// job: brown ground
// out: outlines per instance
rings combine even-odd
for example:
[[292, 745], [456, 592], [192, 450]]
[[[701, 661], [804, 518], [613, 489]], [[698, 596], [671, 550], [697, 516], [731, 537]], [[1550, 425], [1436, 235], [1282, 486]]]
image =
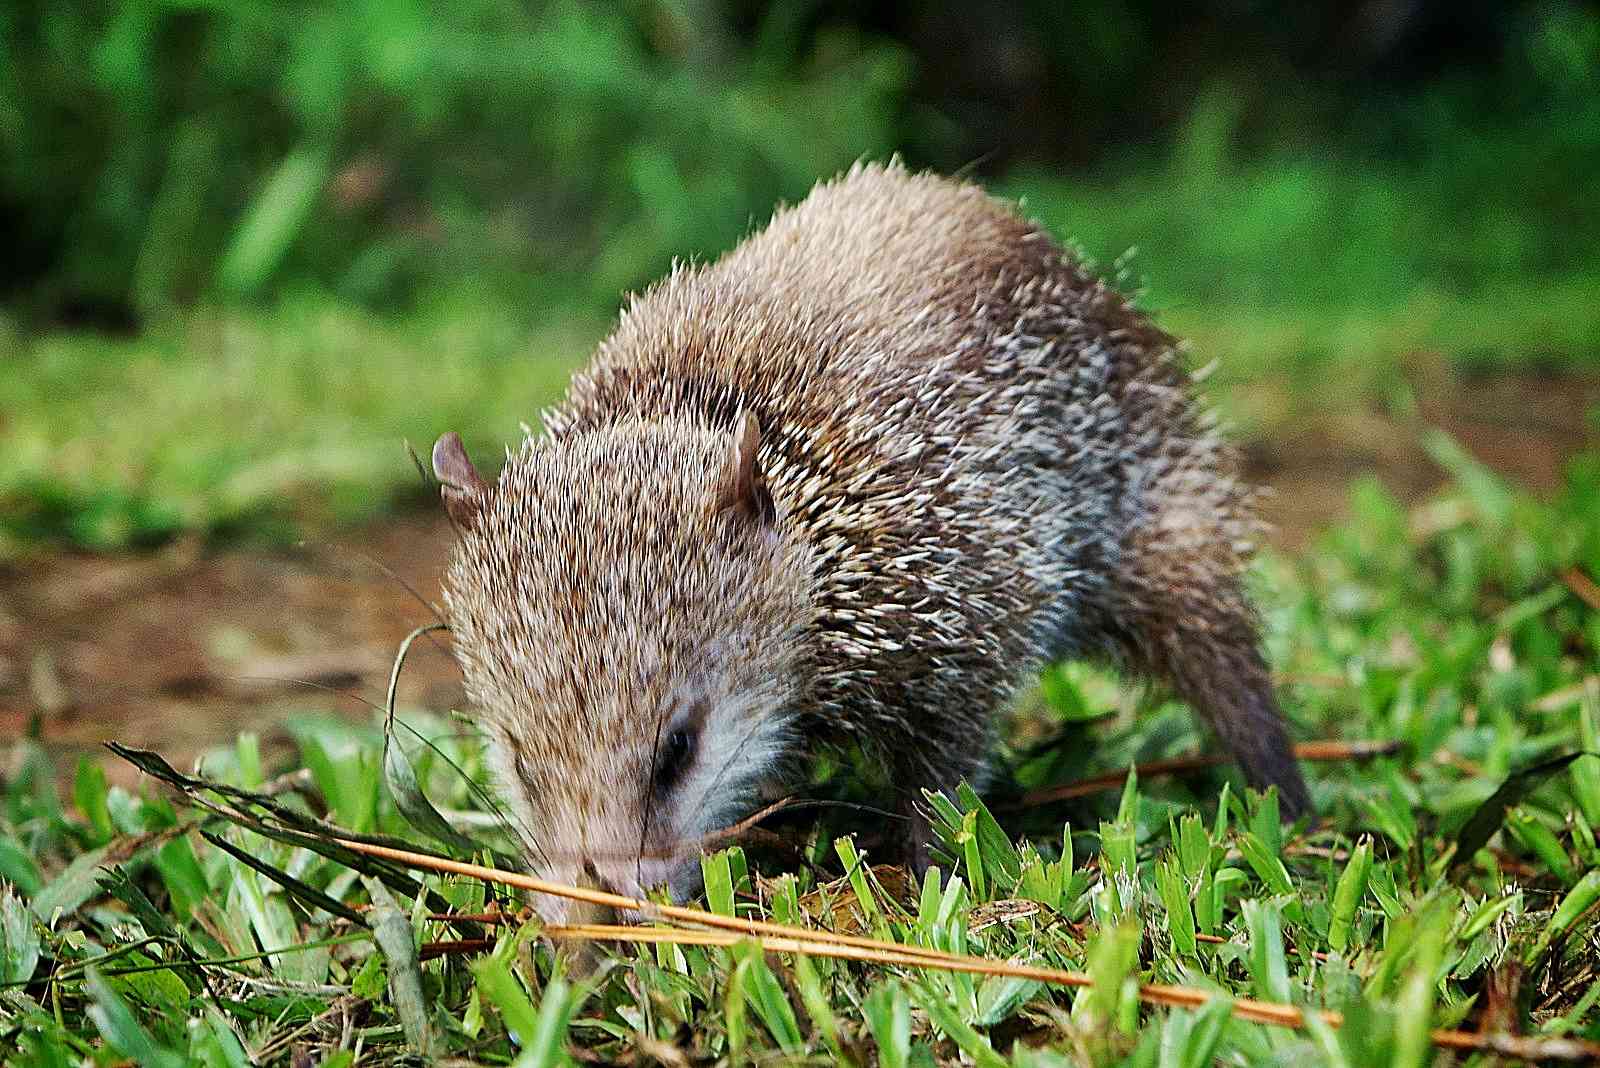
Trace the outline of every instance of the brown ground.
[[[45, 744], [58, 758], [97, 752], [107, 738], [161, 751], [178, 766], [247, 728], [274, 742], [283, 718], [296, 710], [336, 708], [353, 718], [370, 716], [366, 701], [381, 702], [395, 646], [410, 629], [429, 621], [450, 533], [440, 514], [406, 514], [374, 527], [336, 532], [295, 551], [208, 551], [184, 542], [153, 555], [102, 557], [62, 554], [0, 569], [0, 742], [19, 736], [38, 715]], [[1424, 496], [1443, 479], [1407, 429], [1377, 409], [1350, 411], [1302, 416], [1247, 450], [1251, 476], [1276, 491], [1266, 505], [1279, 547], [1293, 550], [1340, 513], [1350, 478], [1372, 472], [1408, 500]], [[1536, 491], [1556, 487], [1565, 457], [1597, 440], [1585, 413], [1600, 405], [1600, 381], [1506, 378], [1418, 390], [1424, 422], [1453, 432], [1480, 459]], [[401, 700], [443, 711], [460, 702], [459, 682], [441, 642], [417, 642], [406, 671]], [[132, 777], [114, 760], [106, 765], [114, 776]]]

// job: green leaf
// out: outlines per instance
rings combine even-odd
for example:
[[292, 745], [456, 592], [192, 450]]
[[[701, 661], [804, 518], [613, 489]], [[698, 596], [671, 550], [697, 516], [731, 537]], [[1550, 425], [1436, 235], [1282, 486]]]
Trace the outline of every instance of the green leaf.
[[1215, 997], [1192, 1014], [1185, 1010], [1174, 1010], [1162, 1030], [1159, 1063], [1161, 1068], [1207, 1068], [1214, 1063], [1214, 1056], [1225, 1027], [1232, 1016], [1233, 1004], [1228, 997]]
[[[251, 1068], [250, 1058], [239, 1039], [228, 1025], [227, 1020], [215, 1006], [207, 1004], [204, 1016], [190, 1019], [190, 1061], [203, 1064], [210, 1068]], [[334, 1068], [334, 1058], [323, 1060], [320, 1068]], [[341, 1051], [348, 1055], [350, 1051]]]
[[202, 869], [187, 838], [176, 838], [162, 845], [156, 852], [155, 863], [169, 894], [174, 909], [182, 919], [188, 919], [199, 904], [208, 898], [210, 891]]
[[905, 988], [898, 980], [892, 979], [878, 985], [868, 994], [863, 1003], [863, 1014], [877, 1044], [880, 1068], [906, 1068], [910, 1060], [911, 1044], [911, 1004]]
[[732, 952], [744, 972], [743, 992], [749, 1003], [774, 1039], [784, 1051], [792, 1055], [802, 1050], [804, 1043], [792, 1008], [782, 988], [766, 964], [763, 951], [758, 941], [746, 939], [732, 946]]
[[1366, 891], [1372, 864], [1371, 838], [1364, 837], [1352, 852], [1336, 885], [1331, 908], [1328, 941], [1330, 949], [1336, 953], [1344, 953], [1349, 943], [1349, 936], [1360, 902]]
[[101, 847], [79, 855], [53, 880], [32, 898], [31, 906], [36, 916], [48, 924], [52, 923], [57, 912], [63, 915], [71, 914], [99, 892], [98, 871], [114, 850], [125, 843], [119, 839]]
[[1123, 873], [1131, 878], [1137, 873], [1136, 833], [1133, 825], [1119, 822], [1111, 823], [1102, 822], [1100, 826], [1101, 848], [1101, 864], [1107, 876]]
[[1007, 1019], [1023, 1005], [1045, 987], [1037, 981], [1014, 976], [995, 975], [987, 977], [979, 984], [976, 994], [977, 1015], [973, 1022], [977, 1027], [993, 1027]]
[[1463, 925], [1458, 938], [1464, 942], [1471, 941], [1491, 925], [1509, 909], [1520, 904], [1522, 900], [1522, 893], [1518, 891], [1499, 898], [1488, 898], [1474, 910]]
[[828, 1048], [836, 1063], [853, 1064], [853, 1058], [848, 1057], [840, 1042], [838, 1025], [826, 991], [823, 987], [815, 966], [808, 954], [797, 954], [793, 957], [795, 981], [808, 1017]]
[[1600, 827], [1600, 700], [1591, 686], [1575, 712], [1579, 730], [1579, 742], [1584, 756], [1572, 764], [1570, 774], [1574, 796], [1590, 828]]
[[108, 1044], [143, 1068], [183, 1068], [185, 1061], [181, 1055], [160, 1045], [139, 1023], [130, 1007], [94, 967], [89, 967], [85, 974], [85, 984], [93, 1003], [87, 1013]]
[[1600, 869], [1594, 869], [1585, 874], [1568, 892], [1552, 914], [1536, 940], [1524, 953], [1522, 958], [1525, 965], [1531, 968], [1537, 963], [1554, 940], [1564, 935], [1576, 921], [1600, 900]]
[[1246, 832], [1238, 836], [1238, 844], [1241, 852], [1258, 877], [1274, 895], [1289, 895], [1294, 893], [1293, 883], [1285, 866], [1277, 854], [1271, 851], [1271, 847], [1253, 832]]
[[1436, 976], [1442, 960], [1452, 917], [1448, 909], [1434, 906], [1422, 915], [1398, 1002], [1396, 1014], [1394, 1068], [1421, 1068], [1428, 1060], [1431, 1050], [1430, 1032], [1436, 995]]
[[94, 833], [94, 845], [102, 844], [114, 837], [115, 831], [107, 803], [108, 785], [104, 770], [100, 764], [85, 757], [80, 757], [74, 781], [74, 802], [79, 810], [83, 813]]
[[1006, 1062], [980, 1033], [958, 1014], [943, 987], [928, 983], [919, 983], [914, 986], [913, 998], [935, 1024], [980, 1068], [1006, 1068]]
[[725, 1019], [724, 1025], [726, 1033], [730, 1058], [735, 1064], [743, 1060], [749, 1039], [749, 1032], [746, 1020], [749, 1001], [746, 989], [750, 967], [747, 958], [734, 958], [734, 963], [729, 972], [726, 984], [724, 1001]]
[[21, 983], [31, 978], [40, 958], [40, 944], [33, 914], [9, 886], [0, 885], [0, 985]]
[[1262, 844], [1271, 856], [1280, 858], [1282, 851], [1282, 827], [1279, 800], [1276, 788], [1272, 786], [1263, 793], [1251, 814], [1251, 832]]
[[[1212, 865], [1208, 863], [1201, 869], [1194, 899], [1194, 914], [1200, 932], [1210, 935], [1215, 935], [1221, 912], [1221, 894]], [[1225, 870], [1237, 872], [1237, 869], [1230, 868]]]
[[1173, 940], [1174, 950], [1181, 955], [1192, 958], [1198, 952], [1194, 918], [1191, 909], [1187, 887], [1176, 856], [1160, 861], [1156, 867], [1158, 889], [1167, 913], [1169, 930]]
[[301, 147], [281, 161], [239, 223], [217, 268], [218, 287], [229, 296], [250, 296], [260, 291], [270, 280], [311, 215], [329, 174], [330, 156], [324, 148]]
[[1564, 884], [1570, 886], [1575, 882], [1577, 877], [1568, 854], [1555, 835], [1535, 814], [1518, 805], [1506, 814], [1505, 823], [1506, 828], [1522, 847], [1532, 853]]
[[390, 999], [401, 1021], [408, 1044], [415, 1053], [424, 1058], [430, 1057], [437, 1044], [423, 992], [423, 985], [413, 926], [382, 882], [369, 875], [361, 879], [373, 904], [365, 919], [386, 961]]
[[962, 829], [956, 840], [962, 848], [962, 856], [975, 901], [982, 902], [988, 900], [986, 875], [978, 841], [976, 812], [967, 811], [964, 816]]
[[531, 1040], [515, 1064], [519, 1068], [555, 1068], [568, 1062], [565, 1047], [572, 1015], [580, 1003], [582, 991], [573, 987], [559, 975], [552, 978], [545, 988]]
[[876, 925], [882, 922], [882, 914], [868, 881], [866, 870], [865, 857], [856, 850], [853, 839], [846, 837], [835, 839], [835, 851], [843, 865], [859, 906], [869, 925]]
[[1189, 878], [1197, 878], [1211, 864], [1211, 844], [1202, 820], [1196, 812], [1184, 813], [1180, 821], [1177, 838], [1178, 848], [1183, 874]]
[[1383, 833], [1402, 850], [1409, 850], [1416, 839], [1417, 829], [1415, 814], [1410, 803], [1395, 791], [1391, 789], [1368, 794], [1362, 798], [1362, 804], [1372, 820]]
[[1088, 974], [1092, 982], [1088, 990], [1087, 1008], [1094, 1025], [1101, 1028], [1122, 1023], [1120, 1009], [1125, 987], [1131, 980], [1137, 963], [1141, 933], [1137, 923], [1130, 914], [1113, 926], [1103, 927], [1090, 945], [1088, 953]]
[[0, 880], [12, 883], [26, 896], [32, 898], [39, 893], [44, 884], [41, 876], [31, 856], [16, 842], [8, 836], [0, 834]]
[[[350, 907], [210, 831], [201, 830], [200, 834], [206, 841], [226, 853], [239, 863], [276, 883], [310, 907], [319, 908], [356, 924], [365, 922], [360, 914]], [[261, 922], [269, 929], [263, 930], [258, 926], [258, 933], [270, 940], [270, 945], [288, 945], [292, 939], [285, 939], [290, 932], [277, 926], [282, 921], [282, 912], [277, 912], [271, 918], [263, 915]], [[264, 899], [258, 903], [259, 889], [250, 889], [249, 898], [253, 921], [260, 910], [266, 907]]]
[[726, 916], [734, 916], [734, 890], [728, 852], [723, 850], [710, 854], [703, 854], [700, 859], [707, 905], [711, 912]]
[[472, 962], [472, 971], [478, 988], [499, 1011], [506, 1028], [525, 1049], [533, 1042], [539, 1028], [539, 1016], [504, 961], [495, 956], [483, 956]]
[[1139, 808], [1138, 777], [1136, 765], [1130, 764], [1128, 774], [1120, 797], [1116, 823], [1130, 827], [1136, 826], [1138, 820]]
[[1287, 1003], [1290, 999], [1290, 984], [1281, 928], [1280, 910], [1275, 902], [1251, 899], [1242, 902], [1242, 909], [1250, 941], [1248, 958], [1257, 996], [1264, 1000]]
[[469, 856], [485, 852], [484, 847], [452, 826], [429, 801], [419, 782], [414, 766], [395, 737], [397, 692], [402, 669], [412, 644], [420, 637], [431, 632], [448, 629], [442, 622], [417, 627], [407, 634], [399, 646], [392, 668], [385, 704], [383, 759], [382, 763], [385, 786], [397, 809], [413, 828]]
[[1565, 769], [1580, 757], [1582, 753], [1570, 753], [1542, 761], [1511, 774], [1476, 810], [1455, 836], [1455, 852], [1452, 863], [1457, 866], [1468, 863], [1503, 824], [1508, 810], [1518, 804], [1547, 779]]
[[1512, 494], [1502, 479], [1477, 460], [1458, 442], [1444, 431], [1433, 429], [1423, 433], [1422, 444], [1435, 463], [1444, 469], [1491, 526], [1502, 527], [1509, 519], [1513, 501]]
[[972, 814], [979, 852], [985, 868], [1008, 893], [1015, 885], [1021, 873], [1021, 858], [1016, 846], [978, 795], [967, 783], [963, 782], [957, 787], [957, 799], [962, 808]]

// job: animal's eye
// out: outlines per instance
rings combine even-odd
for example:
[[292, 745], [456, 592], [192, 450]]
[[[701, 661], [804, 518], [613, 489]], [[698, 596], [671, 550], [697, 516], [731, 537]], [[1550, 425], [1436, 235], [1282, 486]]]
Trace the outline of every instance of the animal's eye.
[[678, 727], [671, 730], [665, 738], [657, 761], [655, 781], [656, 789], [661, 792], [669, 791], [678, 784], [692, 761], [696, 742], [695, 732], [687, 727]]

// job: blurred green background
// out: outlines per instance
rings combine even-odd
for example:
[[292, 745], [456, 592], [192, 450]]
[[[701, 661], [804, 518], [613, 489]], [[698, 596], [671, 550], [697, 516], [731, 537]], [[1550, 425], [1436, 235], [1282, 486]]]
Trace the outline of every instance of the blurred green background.
[[1221, 364], [1215, 392], [1248, 441], [1328, 409], [1414, 410], [1418, 373], [1457, 389], [1481, 375], [1559, 375], [1557, 390], [1600, 371], [1600, 8], [1580, 3], [1120, 3], [908, 4], [636, 2], [68, 3], [11, 0], [0, 20], [0, 334], [0, 556], [61, 544], [109, 549], [159, 544], [185, 532], [253, 536], [380, 512], [421, 492], [400, 444], [458, 428], [481, 451], [515, 438], [604, 330], [624, 291], [645, 284], [678, 257], [710, 257], [851, 160], [900, 152], [914, 166], [971, 173], [1039, 217]]

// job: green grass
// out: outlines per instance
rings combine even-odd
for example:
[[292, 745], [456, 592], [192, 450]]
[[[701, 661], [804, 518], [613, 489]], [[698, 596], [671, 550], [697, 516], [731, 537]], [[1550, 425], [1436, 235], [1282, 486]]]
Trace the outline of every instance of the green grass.
[[[898, 940], [1087, 971], [1094, 985], [1074, 992], [1022, 982], [719, 949], [623, 949], [591, 980], [566, 977], [533, 926], [490, 931], [485, 952], [417, 960], [419, 945], [474, 936], [426, 918], [431, 909], [480, 910], [485, 887], [461, 878], [375, 881], [330, 858], [261, 837], [226, 815], [112, 788], [93, 765], [78, 768], [70, 808], [58, 801], [52, 767], [31, 741], [16, 744], [0, 802], [0, 950], [0, 1042], [21, 1064], [289, 1064], [298, 1050], [333, 1064], [396, 1064], [416, 1048], [486, 1064], [589, 1064], [676, 1048], [694, 1062], [944, 1064], [1025, 1065], [1434, 1064], [1429, 1027], [1474, 1028], [1490, 1006], [1525, 1036], [1599, 1038], [1600, 756], [1549, 766], [1552, 757], [1600, 749], [1600, 615], [1562, 578], [1572, 567], [1600, 576], [1600, 455], [1575, 460], [1566, 491], [1543, 504], [1516, 494], [1439, 437], [1427, 444], [1456, 477], [1450, 493], [1409, 513], [1371, 483], [1352, 491], [1352, 518], [1299, 559], [1268, 558], [1258, 574], [1271, 651], [1298, 734], [1403, 742], [1398, 756], [1311, 769], [1324, 827], [1280, 831], [1272, 803], [1221, 791], [1219, 777], [1143, 782], [1078, 808], [993, 817], [973, 800], [945, 809], [945, 843], [956, 862], [896, 903], [820, 825], [808, 847], [818, 871], [790, 872], [752, 852], [728, 851], [706, 859], [712, 908], [788, 920], [840, 923], [865, 909], [866, 928]], [[1188, 750], [1202, 743], [1182, 708], [1135, 697], [1096, 672], [1053, 670], [1010, 762], [1020, 787]], [[299, 765], [310, 770], [277, 800], [355, 830], [429, 841], [403, 817], [383, 773], [381, 726], [351, 726], [307, 712], [285, 767], [266, 767], [253, 737], [205, 761], [215, 780], [252, 789]], [[396, 734], [434, 805], [455, 814], [482, 808], [465, 777], [482, 777], [481, 753], [456, 724], [415, 708], [402, 717], [438, 743], [434, 752]], [[1348, 1027], [1302, 1033], [1231, 1019], [1220, 1005], [1191, 1012], [1142, 1009], [1131, 995], [1137, 980], [1344, 1011]], [[492, 828], [457, 815], [470, 832], [492, 842]]]
[[1530, 171], [1517, 161], [1582, 153], [1596, 134], [1579, 118], [1544, 139], [1532, 129], [1462, 130], [1434, 138], [1418, 159], [1393, 158], [1350, 149], [1313, 152], [1280, 151], [1251, 159], [1238, 153], [1239, 103], [1225, 93], [1202, 98], [1171, 150], [1105, 180], [1025, 171], [1008, 176], [997, 188], [1100, 263], [1181, 335], [1192, 336], [1203, 358], [1221, 357], [1223, 374], [1239, 382], [1286, 370], [1322, 382], [1372, 382], [1414, 353], [1431, 352], [1464, 369], [1564, 368], [1592, 374], [1600, 367], [1600, 322], [1590, 311], [1600, 293], [1599, 208], [1555, 172]]
[[[131, 285], [146, 328], [134, 339], [25, 331], [27, 299], [0, 317], [0, 558], [52, 543], [106, 549], [148, 546], [178, 535], [287, 535], [300, 517], [369, 518], [420, 485], [400, 446], [455, 428], [479, 451], [496, 450], [553, 398], [600, 334], [622, 288], [643, 283], [675, 256], [715, 257], [773, 204], [863, 153], [884, 156], [896, 141], [889, 115], [907, 72], [894, 46], [848, 35], [807, 59], [790, 55], [781, 16], [716, 93], [644, 55], [627, 16], [572, 11], [532, 20], [548, 38], [509, 28], [510, 58], [492, 35], [447, 38], [450, 76], [516, 112], [516, 124], [469, 143], [516, 187], [567, 189], [550, 204], [500, 211], [446, 183], [437, 192], [441, 248], [373, 223], [326, 218], [336, 157], [326, 129], [266, 169], [259, 188], [209, 200], [186, 153], [189, 139], [222, 153], [243, 119], [132, 136], [125, 167], [162, 173], [153, 208], [133, 199], [108, 207], [133, 268], [90, 241], [72, 246], [71, 263], [120, 291]], [[1286, 127], [1261, 148], [1236, 93], [1205, 93], [1164, 148], [1143, 148], [1076, 175], [1020, 168], [991, 183], [1100, 265], [1194, 347], [1196, 362], [1221, 361], [1214, 383], [1225, 411], [1259, 434], [1273, 431], [1236, 399], [1265, 377], [1296, 387], [1283, 419], [1390, 390], [1395, 368], [1424, 362], [1481, 372], [1550, 369], [1600, 374], [1600, 199], [1584, 195], [1600, 130], [1586, 57], [1600, 36], [1592, 17], [1552, 8], [1518, 48], [1529, 73], [1500, 94], [1531, 103], [1483, 115], [1462, 86], [1399, 100], [1340, 135]], [[231, 34], [322, 35], [324, 28], [289, 18], [251, 29], [222, 18], [209, 54], [218, 71], [257, 53]], [[159, 58], [134, 47], [102, 48], [120, 103]], [[448, 109], [414, 55], [400, 107], [415, 122]], [[529, 143], [518, 94], [548, 92], [569, 112]], [[325, 56], [345, 74], [305, 79], [363, 97], [373, 56]], [[797, 98], [841, 125], [795, 122]], [[251, 78], [278, 78], [276, 61], [250, 62]], [[138, 36], [149, 28], [132, 18], [103, 32]], [[431, 160], [467, 185], [489, 177]], [[637, 88], [659, 75], [665, 81], [651, 104]], [[589, 58], [546, 70], [544, 54]], [[490, 23], [521, 17], [488, 5]], [[708, 138], [731, 149], [709, 156], [700, 150]], [[579, 131], [615, 132], [614, 147]], [[57, 86], [77, 109], [88, 97]], [[554, 81], [529, 86], [526, 67]], [[350, 30], [368, 49], [385, 40]]]
[[[1, 410], [0, 556], [50, 542], [106, 549], [151, 545], [182, 533], [257, 535], [289, 531], [296, 517], [369, 518], [420, 485], [400, 441], [425, 448], [444, 429], [457, 429], [479, 452], [494, 452], [551, 401], [606, 327], [582, 300], [523, 309], [467, 280], [452, 292], [388, 319], [315, 290], [265, 308], [205, 310], [161, 320], [134, 340], [0, 330]], [[1288, 158], [1250, 166], [1232, 163], [1216, 135], [1194, 134], [1167, 162], [1108, 185], [1020, 173], [997, 185], [1135, 290], [1170, 330], [1192, 339], [1197, 363], [1219, 358], [1216, 397], [1255, 433], [1271, 433], [1234, 400], [1263, 378], [1289, 384], [1293, 400], [1280, 419], [1390, 389], [1395, 368], [1422, 362], [1484, 372], [1556, 367], [1590, 375], [1600, 368], [1600, 272], [1591, 243], [1545, 263], [1559, 222], [1504, 202], [1505, 194], [1467, 196], [1434, 171]], [[1494, 214], [1499, 237], [1486, 241], [1460, 215]], [[1209, 128], [1204, 108], [1194, 126]]]
[[10, 373], [0, 378], [0, 441], [9, 459], [0, 475], [0, 555], [47, 541], [103, 549], [146, 546], [182, 533], [257, 535], [281, 531], [294, 518], [369, 518], [422, 484], [403, 447], [409, 441], [425, 460], [436, 435], [454, 428], [487, 460], [519, 437], [518, 421], [536, 421], [540, 406], [558, 397], [569, 369], [593, 344], [599, 325], [575, 326], [567, 318], [535, 331], [491, 301], [441, 305], [425, 315], [389, 322], [345, 305], [308, 299], [265, 314], [231, 311], [206, 312], [130, 341], [67, 334], [0, 341]]

